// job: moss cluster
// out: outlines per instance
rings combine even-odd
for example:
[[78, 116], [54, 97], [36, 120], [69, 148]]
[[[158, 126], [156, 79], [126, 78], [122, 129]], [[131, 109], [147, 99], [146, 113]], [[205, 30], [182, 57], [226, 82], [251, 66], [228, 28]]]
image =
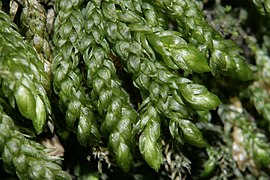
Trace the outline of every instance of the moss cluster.
[[268, 31], [269, 25], [270, 4], [268, 0], [255, 0], [234, 2], [213, 0], [204, 1], [196, 0], [58, 0], [23, 0], [17, 1], [0, 1], [0, 151], [3, 177], [16, 176], [20, 179], [112, 179], [116, 178], [133, 179], [149, 179], [153, 178], [166, 179], [210, 179], [268, 179], [270, 170], [270, 145], [269, 141], [270, 127], [270, 64], [270, 35]]

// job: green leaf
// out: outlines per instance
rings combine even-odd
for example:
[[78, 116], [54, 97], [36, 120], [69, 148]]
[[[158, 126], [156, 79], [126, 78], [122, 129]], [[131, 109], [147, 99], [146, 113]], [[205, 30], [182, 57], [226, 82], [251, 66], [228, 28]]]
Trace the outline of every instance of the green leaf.
[[170, 120], [169, 123], [169, 127], [170, 133], [172, 136], [172, 137], [176, 139], [179, 143], [184, 144], [183, 137], [182, 137], [183, 135], [181, 129], [179, 129], [179, 127], [178, 123], [173, 120]]
[[185, 120], [183, 119], [178, 121], [180, 127], [183, 132], [183, 135], [185, 139], [189, 144], [200, 147], [205, 147], [206, 144], [204, 139], [203, 138], [202, 134], [198, 128], [197, 128], [195, 124], [194, 124], [188, 120]]
[[196, 84], [190, 81], [188, 81], [188, 82], [180, 84], [179, 87], [179, 89], [184, 98], [191, 106], [193, 108], [197, 110], [210, 110], [216, 108], [220, 103], [218, 96], [208, 91], [205, 86], [198, 84]]
[[176, 63], [182, 60], [184, 61], [188, 68], [188, 71], [193, 71], [197, 73], [209, 72], [210, 70], [207, 60], [202, 53], [201, 53], [194, 47], [190, 45], [188, 46], [179, 48], [179, 47], [170, 51], [175, 62]]
[[33, 124], [35, 129], [38, 134], [40, 134], [43, 130], [44, 125], [45, 127], [47, 116], [46, 109], [44, 103], [38, 95], [36, 98], [36, 118], [37, 119], [33, 120]]
[[204, 169], [201, 175], [202, 178], [208, 178], [212, 176], [216, 168], [217, 163], [215, 159], [209, 159], [204, 165]]
[[18, 107], [19, 110], [23, 116], [29, 119], [34, 119], [36, 116], [36, 101], [32, 93], [28, 88], [21, 84], [19, 86], [18, 84], [15, 90], [15, 95], [16, 103]]
[[252, 71], [248, 65], [245, 61], [244, 59], [238, 58], [233, 59], [235, 60], [236, 66], [235, 77], [233, 78], [238, 79], [242, 81], [249, 81], [254, 79], [254, 76]]

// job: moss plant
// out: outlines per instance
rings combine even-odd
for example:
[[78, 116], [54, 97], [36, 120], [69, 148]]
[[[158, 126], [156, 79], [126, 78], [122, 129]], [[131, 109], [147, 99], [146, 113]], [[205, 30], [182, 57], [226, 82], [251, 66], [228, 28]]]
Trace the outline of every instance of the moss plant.
[[269, 141], [270, 127], [270, 38], [268, 30], [270, 7], [270, 0], [257, 0], [230, 2], [225, 0], [153, 0], [38, 0], [1, 0], [0, 6], [0, 168], [1, 178], [38, 179], [210, 179], [270, 179], [270, 145]]

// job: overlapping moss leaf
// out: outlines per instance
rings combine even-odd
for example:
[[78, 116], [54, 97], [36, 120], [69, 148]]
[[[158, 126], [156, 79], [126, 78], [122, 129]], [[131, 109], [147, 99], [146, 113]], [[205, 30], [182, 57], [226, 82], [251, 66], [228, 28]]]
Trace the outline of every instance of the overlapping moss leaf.
[[19, 179], [38, 179], [42, 178], [47, 179], [71, 179], [70, 175], [62, 170], [61, 166], [57, 163], [55, 158], [51, 156], [47, 155], [44, 147], [38, 143], [34, 141], [26, 139], [22, 133], [18, 131], [13, 121], [9, 116], [4, 113], [2, 106], [0, 108], [0, 150], [1, 158], [4, 167], [7, 172], [17, 175]]
[[47, 119], [51, 112], [51, 108], [50, 103], [45, 90], [50, 83], [49, 78], [44, 69], [42, 63], [38, 57], [35, 50], [28, 43], [24, 41], [23, 37], [15, 30], [16, 26], [12, 23], [7, 14], [0, 10], [0, 22], [1, 26], [0, 31], [1, 31], [0, 38], [1, 39], [0, 46], [0, 63], [1, 67], [0, 69], [1, 85], [4, 96], [9, 99], [9, 103], [13, 108], [17, 107], [22, 115], [26, 118], [32, 120], [35, 129], [38, 134], [42, 132], [46, 124]]

